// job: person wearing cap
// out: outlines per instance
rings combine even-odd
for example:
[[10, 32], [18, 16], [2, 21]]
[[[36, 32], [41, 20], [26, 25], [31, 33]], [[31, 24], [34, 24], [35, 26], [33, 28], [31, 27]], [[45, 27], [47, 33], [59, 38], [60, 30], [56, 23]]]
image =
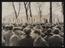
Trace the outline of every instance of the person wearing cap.
[[5, 46], [5, 41], [3, 37], [3, 34], [2, 36], [2, 46]]
[[36, 29], [42, 29], [42, 26], [38, 25], [37, 25], [33, 28]]
[[14, 27], [13, 32], [13, 34], [10, 38], [10, 46], [18, 46], [18, 41], [22, 39], [21, 35], [23, 35], [23, 32], [20, 31], [21, 29], [17, 27]]
[[45, 26], [43, 25], [42, 24], [43, 32], [45, 31]]
[[34, 32], [31, 33], [32, 38], [34, 38], [33, 46], [36, 47], [48, 47], [48, 45], [45, 39], [41, 37], [41, 31], [39, 29], [35, 29]]
[[31, 36], [30, 37], [31, 29], [29, 28], [24, 28], [24, 30], [23, 30], [25, 34], [25, 38], [21, 39], [18, 44], [20, 45], [18, 46], [23, 46], [32, 47], [33, 45], [33, 40]]
[[62, 26], [59, 34], [59, 35], [64, 38], [64, 31]]
[[5, 46], [5, 43], [4, 34], [6, 34], [6, 30], [5, 26], [2, 26], [2, 46]]
[[10, 37], [14, 34], [12, 32], [13, 26], [6, 26], [7, 32], [6, 31], [3, 35], [3, 37], [5, 41], [5, 46], [9, 46], [9, 41]]
[[52, 30], [50, 27], [45, 34], [46, 36], [44, 38], [47, 42], [48, 38], [52, 36], [52, 32], [51, 34]]
[[52, 36], [48, 39], [48, 43], [50, 48], [61, 48], [63, 43], [63, 38], [59, 35], [59, 31], [60, 30], [56, 29], [52, 32], [54, 33], [53, 36]]

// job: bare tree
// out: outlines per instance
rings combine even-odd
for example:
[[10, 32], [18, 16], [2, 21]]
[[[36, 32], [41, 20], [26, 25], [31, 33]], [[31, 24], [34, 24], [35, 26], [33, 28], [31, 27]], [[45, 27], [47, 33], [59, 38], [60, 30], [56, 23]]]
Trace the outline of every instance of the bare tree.
[[31, 9], [31, 2], [29, 2], [29, 11], [32, 23], [33, 23], [33, 21]]
[[[29, 14], [33, 23], [32, 17], [31, 6], [31, 2], [24, 2], [24, 6], [26, 14], [27, 21], [29, 22]], [[28, 11], [29, 11], [29, 12], [28, 13]]]
[[16, 20], [18, 16], [17, 15], [17, 14], [14, 3], [13, 1], [12, 4], [14, 11], [16, 18]]
[[29, 7], [30, 17], [32, 17], [31, 6], [31, 2], [29, 2]]
[[19, 1], [19, 7], [18, 14], [15, 8], [14, 2], [12, 2], [12, 4], [15, 14], [17, 20], [18, 15], [19, 17], [20, 9], [20, 5], [21, 5]]
[[19, 5], [18, 16], [19, 16], [20, 11], [21, 7], [21, 3], [19, 1]]
[[41, 7], [42, 3], [37, 3], [38, 5], [39, 12], [40, 20], [41, 22], [42, 12], [41, 8], [42, 6]]
[[58, 25], [60, 22], [58, 17], [57, 16]]
[[[57, 6], [58, 7], [62, 6], [61, 10], [62, 9], [63, 16], [64, 15], [64, 2], [61, 3], [61, 5], [60, 5], [60, 1], [59, 3], [55, 3]], [[60, 21], [59, 17], [57, 17], [58, 25], [60, 22]], [[60, 8], [59, 7], [59, 9], [60, 9]], [[57, 16], [58, 16], [58, 15], [57, 14]], [[63, 17], [63, 18], [64, 18], [65, 17]]]
[[52, 2], [50, 2], [50, 16], [49, 21], [52, 25]]
[[64, 2], [62, 2], [62, 6], [63, 12], [63, 19], [64, 17]]
[[28, 11], [26, 6], [27, 4], [27, 2], [24, 2], [24, 6], [26, 14], [27, 22], [28, 20]]
[[[14, 2], [12, 2], [12, 4], [14, 11], [16, 19], [18, 18], [20, 11], [20, 5], [21, 5], [19, 1], [19, 7], [18, 14], [15, 8]], [[17, 19], [17, 21], [18, 21], [18, 20]]]
[[40, 20], [41, 22], [41, 15], [42, 17], [41, 13], [42, 13], [39, 5], [39, 10]]

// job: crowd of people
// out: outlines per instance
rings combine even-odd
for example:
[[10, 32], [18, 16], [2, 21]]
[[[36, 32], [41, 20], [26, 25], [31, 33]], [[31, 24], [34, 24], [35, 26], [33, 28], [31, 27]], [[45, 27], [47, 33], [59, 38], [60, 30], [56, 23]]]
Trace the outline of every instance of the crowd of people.
[[5, 26], [7, 25], [3, 26], [2, 27], [2, 46], [27, 46], [40, 47], [52, 47], [50, 48], [55, 47], [55, 48], [60, 47], [58, 48], [64, 47], [64, 24], [62, 23], [56, 24], [42, 23], [40, 24], [26, 24], [17, 26], [13, 25], [14, 26], [10, 25]]

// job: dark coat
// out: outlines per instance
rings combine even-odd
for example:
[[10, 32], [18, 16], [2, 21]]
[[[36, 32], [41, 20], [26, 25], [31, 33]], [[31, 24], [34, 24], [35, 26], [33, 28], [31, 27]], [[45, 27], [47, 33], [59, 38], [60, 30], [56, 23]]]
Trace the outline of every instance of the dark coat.
[[10, 42], [9, 46], [18, 46], [18, 41], [21, 39], [18, 35], [14, 34], [10, 37], [9, 43]]
[[52, 34], [51, 34], [47, 35], [44, 37], [44, 38], [47, 42], [50, 36], [51, 38]]
[[62, 45], [63, 40], [62, 37], [60, 35], [54, 35], [52, 36], [48, 39], [49, 47], [54, 47], [57, 48], [55, 47], [60, 48]]
[[34, 47], [48, 47], [48, 44], [45, 39], [38, 38], [36, 41], [36, 42], [33, 43]]
[[18, 44], [20, 46], [25, 46], [29, 47], [33, 46], [33, 40], [31, 36], [26, 36], [25, 38], [20, 40]]
[[5, 46], [9, 46], [9, 41], [10, 37], [14, 34], [11, 32], [8, 32], [4, 33], [3, 37], [5, 41]]

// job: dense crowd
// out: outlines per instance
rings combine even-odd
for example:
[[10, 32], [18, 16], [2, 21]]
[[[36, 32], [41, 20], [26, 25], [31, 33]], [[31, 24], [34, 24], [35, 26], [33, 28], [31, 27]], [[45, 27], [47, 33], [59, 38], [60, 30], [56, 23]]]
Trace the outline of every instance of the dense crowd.
[[27, 46], [40, 47], [56, 47], [54, 48], [60, 47], [58, 48], [64, 47], [64, 24], [62, 23], [57, 24], [53, 24], [45, 23], [46, 24], [43, 23], [41, 24], [27, 24], [16, 26], [14, 24], [12, 25], [14, 26], [10, 25], [5, 26], [7, 25], [3, 26], [2, 27], [2, 45], [5, 46]]

